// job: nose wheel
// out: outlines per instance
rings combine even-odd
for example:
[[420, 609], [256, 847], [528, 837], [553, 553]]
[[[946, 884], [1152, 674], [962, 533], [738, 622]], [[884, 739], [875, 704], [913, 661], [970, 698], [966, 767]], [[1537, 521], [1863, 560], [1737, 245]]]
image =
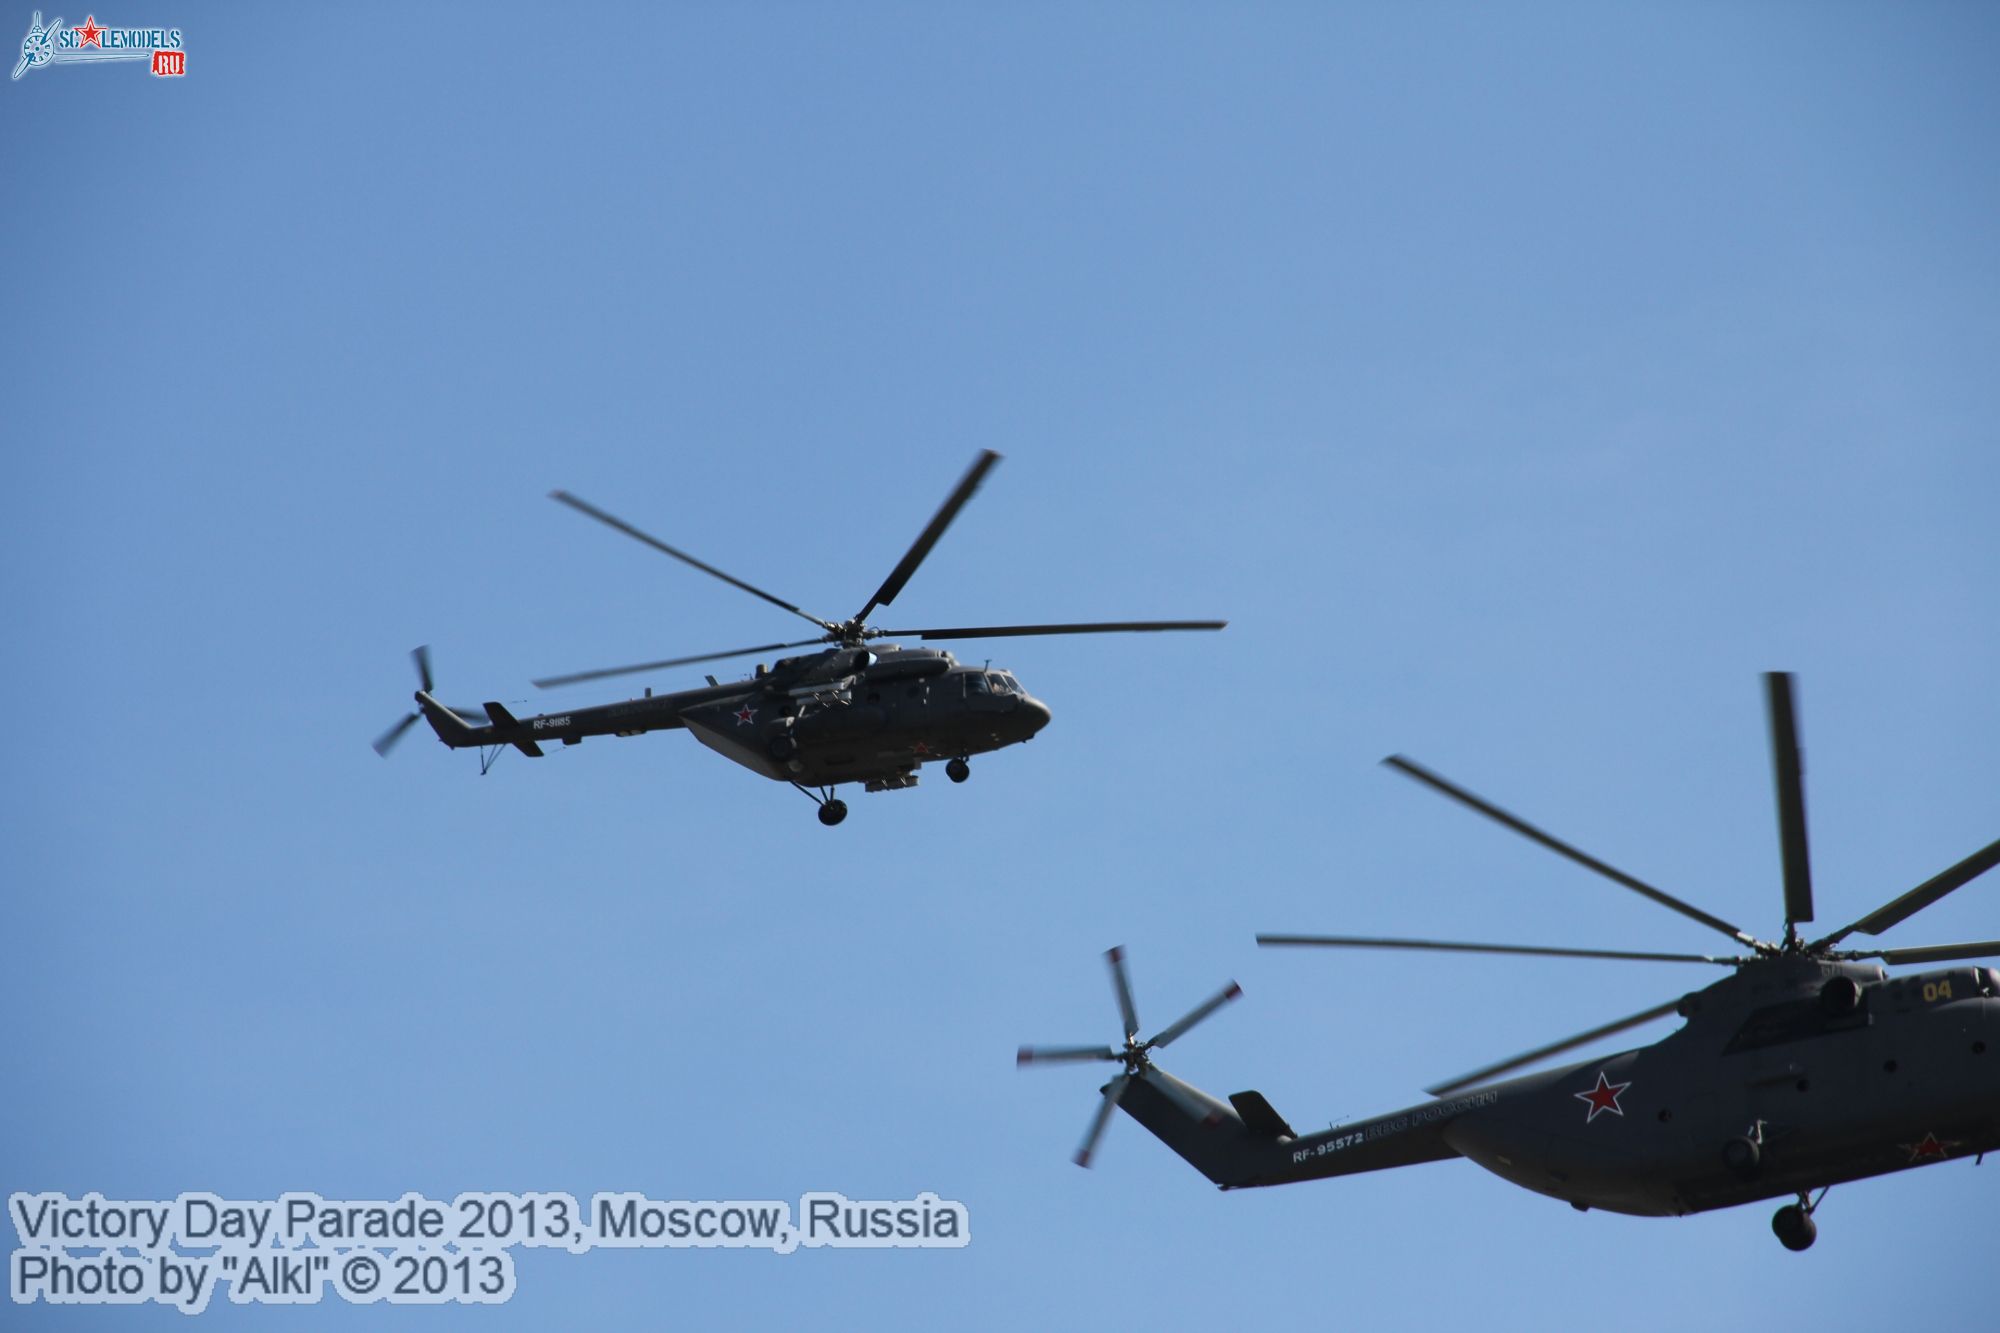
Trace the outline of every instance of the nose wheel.
[[946, 764], [946, 775], [954, 783], [963, 783], [970, 777], [970, 766], [963, 757], [955, 757]]
[[[1774, 1234], [1788, 1250], [1799, 1252], [1810, 1248], [1816, 1240], [1817, 1227], [1812, 1215], [1820, 1201], [1811, 1199], [1806, 1191], [1799, 1194], [1797, 1203], [1780, 1208], [1774, 1215], [1771, 1223]], [[1826, 1190], [1822, 1189], [1820, 1199], [1824, 1198]]]
[[822, 824], [829, 827], [840, 824], [847, 816], [848, 808], [845, 802], [834, 796], [832, 787], [824, 787], [815, 792], [794, 781], [791, 785], [818, 805], [817, 817]]

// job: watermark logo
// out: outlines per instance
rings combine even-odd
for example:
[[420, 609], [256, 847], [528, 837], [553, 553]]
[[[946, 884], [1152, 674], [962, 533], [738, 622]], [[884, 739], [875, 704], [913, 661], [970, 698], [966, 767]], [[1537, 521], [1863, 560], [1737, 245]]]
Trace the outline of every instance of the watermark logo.
[[11, 76], [17, 81], [27, 72], [47, 65], [149, 61], [152, 74], [162, 77], [183, 76], [186, 70], [183, 34], [180, 28], [147, 28], [98, 25], [93, 14], [81, 25], [65, 25], [60, 16], [45, 25], [40, 11], [36, 11], [21, 46], [21, 57]]
[[802, 1250], [963, 1249], [971, 1243], [967, 1206], [926, 1191], [911, 1199], [855, 1200], [832, 1191], [801, 1194], [796, 1213], [788, 1200], [665, 1200], [630, 1191], [596, 1193], [587, 1207], [570, 1192], [467, 1192], [446, 1203], [411, 1191], [394, 1200], [353, 1201], [296, 1190], [266, 1200], [228, 1200], [202, 1190], [166, 1202], [16, 1191], [6, 1201], [21, 1246], [11, 1253], [6, 1288], [13, 1304], [81, 1305], [158, 1303], [199, 1315], [224, 1287], [230, 1304], [313, 1304], [330, 1294], [353, 1304], [500, 1304], [515, 1294], [514, 1247], [559, 1251], [760, 1249], [786, 1256]]

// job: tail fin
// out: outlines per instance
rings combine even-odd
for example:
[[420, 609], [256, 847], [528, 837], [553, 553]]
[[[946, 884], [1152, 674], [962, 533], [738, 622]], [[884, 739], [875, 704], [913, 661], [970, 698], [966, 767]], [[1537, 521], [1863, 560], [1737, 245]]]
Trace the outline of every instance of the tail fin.
[[440, 704], [425, 691], [420, 691], [415, 697], [424, 716], [444, 743], [454, 748], [463, 748], [481, 744], [480, 733], [484, 729], [476, 729], [465, 721], [461, 716]]
[[1126, 1112], [1218, 1186], [1228, 1190], [1270, 1182], [1288, 1160], [1282, 1146], [1293, 1137], [1290, 1128], [1258, 1092], [1236, 1093], [1227, 1104], [1151, 1065], [1131, 1079], [1118, 1103]]

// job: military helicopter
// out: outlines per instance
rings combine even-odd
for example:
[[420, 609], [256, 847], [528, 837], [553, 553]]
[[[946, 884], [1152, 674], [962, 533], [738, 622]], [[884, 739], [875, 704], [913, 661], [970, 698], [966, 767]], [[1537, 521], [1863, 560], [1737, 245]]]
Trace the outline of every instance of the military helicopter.
[[723, 684], [710, 675], [706, 687], [521, 718], [496, 701], [474, 710], [438, 704], [427, 646], [412, 651], [419, 679], [416, 708], [377, 738], [373, 748], [384, 757], [421, 716], [450, 748], [479, 748], [484, 773], [508, 747], [538, 758], [545, 742], [573, 745], [593, 736], [626, 737], [684, 727], [702, 744], [764, 777], [788, 783], [816, 802], [821, 823], [836, 826], [847, 816], [847, 804], [833, 793], [839, 783], [858, 783], [868, 792], [914, 788], [921, 764], [943, 760], [954, 784], [970, 777], [969, 757], [1032, 739], [1051, 719], [1050, 709], [1027, 692], [1010, 671], [960, 664], [948, 651], [871, 643], [901, 635], [927, 641], [1094, 633], [1221, 630], [1226, 620], [1132, 621], [882, 630], [867, 623], [875, 609], [891, 604], [1001, 456], [983, 451], [877, 591], [852, 618], [837, 622], [821, 618], [685, 553], [563, 490], [551, 498], [642, 543], [815, 624], [823, 632], [812, 638], [569, 674], [533, 681], [546, 688], [799, 647], [830, 645], [757, 667], [751, 679]]
[[[1785, 935], [1772, 943], [1609, 866], [1400, 755], [1385, 763], [1579, 864], [1725, 935], [1749, 952], [1727, 956], [1315, 935], [1258, 935], [1260, 945], [1410, 950], [1681, 962], [1729, 967], [1730, 976], [1677, 999], [1428, 1088], [1431, 1102], [1316, 1133], [1300, 1135], [1255, 1091], [1219, 1100], [1159, 1069], [1150, 1057], [1241, 992], [1233, 984], [1151, 1039], [1142, 1040], [1120, 949], [1108, 954], [1126, 1039], [1121, 1047], [1021, 1048], [1018, 1062], [1108, 1061], [1124, 1067], [1109, 1083], [1076, 1160], [1086, 1167], [1114, 1108], [1121, 1107], [1222, 1189], [1268, 1186], [1464, 1157], [1514, 1183], [1572, 1204], [1635, 1215], [1682, 1215], [1795, 1194], [1773, 1217], [1772, 1228], [1787, 1249], [1804, 1250], [1818, 1234], [1813, 1215], [1831, 1185], [2000, 1149], [2000, 1036], [2000, 970], [1962, 966], [1893, 978], [1869, 962], [1928, 964], [2000, 955], [2000, 940], [1856, 951], [1835, 947], [1852, 934], [1876, 936], [2000, 863], [1999, 840], [1830, 935], [1808, 942], [1797, 928], [1815, 916], [1790, 676], [1774, 673], [1767, 680], [1783, 870]], [[1672, 1013], [1686, 1024], [1653, 1045], [1497, 1082], [1501, 1075]]]

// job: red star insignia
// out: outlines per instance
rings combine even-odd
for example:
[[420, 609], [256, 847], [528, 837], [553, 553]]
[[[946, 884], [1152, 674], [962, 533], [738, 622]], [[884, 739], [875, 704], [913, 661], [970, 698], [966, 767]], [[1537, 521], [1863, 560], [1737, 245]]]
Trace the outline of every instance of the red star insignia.
[[735, 712], [735, 719], [740, 724], [748, 724], [754, 721], [755, 710], [747, 704]]
[[1913, 1144], [1907, 1143], [1896, 1145], [1909, 1153], [1909, 1162], [1913, 1164], [1925, 1160], [1946, 1157], [1950, 1149], [1960, 1146], [1958, 1141], [1947, 1141], [1938, 1139], [1934, 1133], [1927, 1132], [1923, 1139]]
[[97, 46], [101, 51], [102, 47], [100, 36], [103, 30], [95, 24], [94, 16], [87, 16], [86, 24], [75, 28], [80, 37], [79, 47], [86, 46]]
[[1631, 1083], [1611, 1084], [1601, 1070], [1597, 1077], [1596, 1087], [1588, 1091], [1573, 1094], [1574, 1097], [1588, 1104], [1587, 1124], [1594, 1121], [1600, 1113], [1607, 1112], [1622, 1116], [1623, 1112], [1619, 1102], [1620, 1095], [1630, 1087]]
[[924, 741], [917, 741], [911, 747], [912, 753], [918, 755], [929, 755], [931, 752], [929, 746]]

